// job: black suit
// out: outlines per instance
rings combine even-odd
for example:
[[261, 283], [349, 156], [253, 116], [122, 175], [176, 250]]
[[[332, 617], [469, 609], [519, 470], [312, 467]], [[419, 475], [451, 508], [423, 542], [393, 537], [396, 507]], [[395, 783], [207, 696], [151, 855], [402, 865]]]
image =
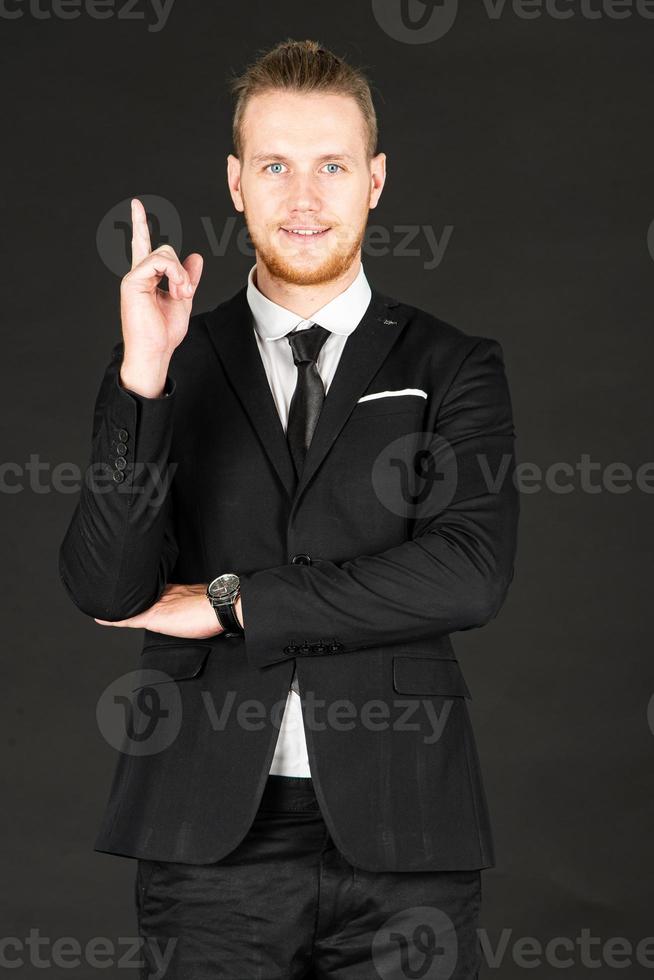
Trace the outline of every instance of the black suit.
[[[487, 809], [466, 701], [469, 695], [449, 634], [484, 625], [498, 613], [512, 578], [519, 503], [514, 481], [514, 429], [500, 345], [492, 339], [470, 336], [424, 312], [374, 292], [368, 311], [347, 342], [325, 401], [299, 485], [252, 330], [244, 289], [209, 313], [196, 315], [171, 361], [166, 399], [143, 399], [118, 384], [123, 344], [116, 344], [95, 405], [91, 462], [115, 468], [117, 441], [127, 447], [124, 479], [98, 494], [85, 486], [60, 550], [60, 577], [77, 607], [90, 616], [114, 621], [132, 616], [154, 604], [167, 583], [205, 583], [226, 570], [240, 574], [246, 637], [192, 641], [145, 631], [141, 666], [163, 671], [178, 683], [159, 684], [159, 695], [179, 691], [180, 730], [170, 746], [154, 754], [121, 754], [96, 849], [156, 861], [204, 864], [222, 859], [242, 842], [258, 810], [278, 734], [270, 712], [285, 701], [295, 661], [301, 694], [325, 701], [306, 731], [313, 784], [328, 829], [338, 849], [354, 866], [369, 871], [469, 870], [492, 866], [494, 859]], [[435, 433], [450, 445], [448, 497], [440, 511], [432, 501], [412, 507], [391, 489], [380, 489], [375, 461], [393, 441], [417, 432]], [[171, 462], [172, 483], [162, 506], [149, 503], [158, 491], [152, 475]], [[236, 709], [253, 698], [260, 724], [244, 724]], [[422, 388], [428, 398], [409, 393], [357, 402], [364, 394]], [[213, 726], [207, 698], [219, 714], [226, 701], [233, 706], [223, 727]], [[434, 738], [433, 717], [445, 720], [440, 737]], [[382, 703], [372, 723], [369, 702]], [[499, 489], [487, 484], [503, 471]]]

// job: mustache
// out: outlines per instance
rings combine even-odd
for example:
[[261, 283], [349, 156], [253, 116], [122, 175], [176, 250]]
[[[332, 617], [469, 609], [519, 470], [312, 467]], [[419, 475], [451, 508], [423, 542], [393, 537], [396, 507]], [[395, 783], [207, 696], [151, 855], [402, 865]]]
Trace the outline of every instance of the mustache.
[[315, 217], [309, 218], [300, 218], [296, 217], [284, 219], [274, 223], [270, 223], [270, 227], [317, 227], [322, 228], [333, 227], [341, 222], [325, 220]]

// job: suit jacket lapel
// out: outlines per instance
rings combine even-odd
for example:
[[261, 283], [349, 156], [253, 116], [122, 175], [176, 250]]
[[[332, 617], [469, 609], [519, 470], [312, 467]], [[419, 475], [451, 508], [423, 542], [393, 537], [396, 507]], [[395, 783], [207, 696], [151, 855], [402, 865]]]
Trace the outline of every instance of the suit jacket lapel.
[[295, 507], [308, 483], [323, 461], [362, 394], [379, 369], [402, 330], [406, 319], [394, 309], [399, 304], [373, 289], [371, 301], [361, 321], [346, 342], [320, 414], [299, 482], [296, 478], [291, 455], [263, 365], [255, 337], [245, 287], [226, 304], [220, 306], [206, 316], [210, 339], [225, 368], [225, 372], [253, 425], [262, 445]]
[[360, 323], [348, 337], [327, 394], [306, 456], [304, 465], [295, 494], [294, 506], [296, 506], [304, 490], [324, 460], [360, 397], [378, 371], [401, 332], [407, 318], [399, 316], [394, 309], [400, 304], [373, 290], [371, 301]]
[[270, 388], [255, 336], [245, 287], [226, 304], [209, 313], [206, 318], [209, 328], [209, 336], [224, 366], [225, 372], [245, 410], [262, 445], [277, 473], [288, 495], [292, 498], [297, 482], [293, 462], [285, 435]]

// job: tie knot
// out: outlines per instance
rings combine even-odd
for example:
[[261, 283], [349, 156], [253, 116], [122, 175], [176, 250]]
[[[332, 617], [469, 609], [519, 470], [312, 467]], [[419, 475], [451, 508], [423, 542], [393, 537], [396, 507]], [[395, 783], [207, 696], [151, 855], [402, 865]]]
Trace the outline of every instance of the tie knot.
[[315, 362], [324, 343], [330, 335], [330, 331], [314, 323], [311, 327], [297, 331], [293, 331], [286, 335], [292, 350], [293, 358], [296, 365], [305, 362]]

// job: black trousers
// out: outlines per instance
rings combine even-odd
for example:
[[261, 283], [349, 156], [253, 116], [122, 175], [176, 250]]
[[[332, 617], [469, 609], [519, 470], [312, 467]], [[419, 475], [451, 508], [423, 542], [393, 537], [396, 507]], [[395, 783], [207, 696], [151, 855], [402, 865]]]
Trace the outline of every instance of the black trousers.
[[310, 779], [269, 775], [258, 813], [246, 837], [234, 851], [213, 865], [194, 865], [139, 860], [136, 881], [137, 922], [142, 943], [142, 980], [316, 980], [329, 977], [344, 980], [476, 980], [481, 959], [478, 935], [482, 877], [479, 871], [409, 872], [368, 872], [352, 866], [337, 850], [324, 824]]

